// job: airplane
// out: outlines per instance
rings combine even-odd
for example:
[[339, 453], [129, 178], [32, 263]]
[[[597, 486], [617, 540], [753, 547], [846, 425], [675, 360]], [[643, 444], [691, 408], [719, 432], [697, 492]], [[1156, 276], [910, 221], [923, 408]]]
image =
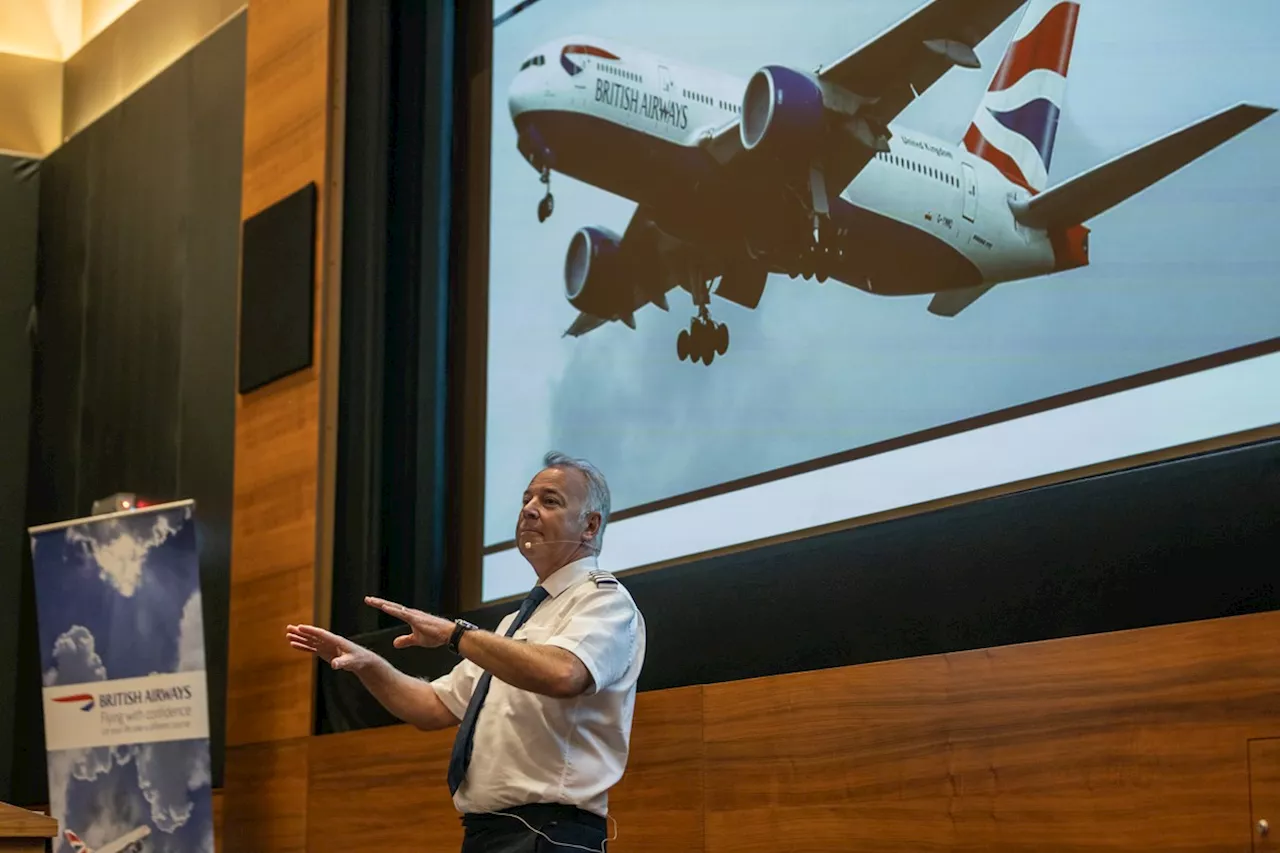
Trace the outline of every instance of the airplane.
[[145, 825], [134, 829], [105, 846], [96, 848], [90, 848], [70, 829], [64, 830], [64, 836], [71, 846], [73, 853], [141, 853], [142, 847], [141, 842], [151, 834], [150, 827]]
[[[729, 348], [728, 328], [710, 318], [711, 294], [754, 310], [772, 273], [836, 281], [882, 296], [931, 295], [930, 313], [953, 318], [998, 284], [1055, 274], [1089, 265], [1090, 229], [1084, 224], [1272, 115], [1275, 109], [1240, 102], [1052, 186], [1046, 187], [1081, 5], [1077, 0], [931, 0], [845, 56], [812, 71], [765, 64], [747, 80], [683, 64], [609, 39], [575, 36], [546, 43], [527, 56], [508, 87], [508, 106], [518, 136], [517, 149], [548, 188], [537, 209], [540, 223], [553, 214], [550, 174], [559, 172], [638, 203], [622, 235], [596, 224], [576, 230], [567, 249], [564, 271], [565, 298], [579, 313], [563, 335], [578, 337], [612, 321], [635, 328], [635, 313], [650, 303], [668, 311], [667, 293], [678, 287], [688, 291], [698, 313], [676, 339], [677, 357], [708, 365]], [[979, 70], [976, 46], [1025, 3], [1023, 16], [962, 140], [937, 139], [895, 123], [896, 116], [950, 69]]]

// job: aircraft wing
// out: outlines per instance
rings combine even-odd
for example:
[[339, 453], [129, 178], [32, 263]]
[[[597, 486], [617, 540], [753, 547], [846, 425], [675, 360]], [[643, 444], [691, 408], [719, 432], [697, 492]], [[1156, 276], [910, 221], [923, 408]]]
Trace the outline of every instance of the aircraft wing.
[[135, 829], [106, 845], [95, 849], [92, 853], [125, 853], [131, 845], [140, 841], [150, 835], [150, 829], [147, 825]]
[[[886, 30], [844, 56], [816, 70], [818, 80], [854, 97], [840, 99], [843, 109], [857, 109], [844, 126], [848, 136], [833, 141], [827, 153], [828, 183], [843, 190], [875, 153], [877, 139], [887, 136], [887, 125], [918, 96], [922, 95], [952, 66], [979, 68], [975, 47], [1025, 2], [1025, 0], [931, 0]], [[716, 131], [708, 145], [716, 159], [726, 164], [742, 151], [738, 120]], [[831, 107], [830, 92], [823, 95]]]
[[715, 262], [697, 254], [696, 248], [668, 236], [659, 229], [649, 209], [638, 207], [620, 241], [620, 266], [638, 276], [616, 283], [628, 293], [628, 309], [616, 317], [602, 318], [581, 311], [561, 337], [580, 337], [614, 320], [620, 320], [631, 328], [635, 328], [634, 313], [650, 303], [668, 311], [666, 295], [672, 289], [685, 286], [700, 276], [710, 279], [720, 274]]
[[889, 122], [952, 67], [979, 68], [975, 48], [1026, 0], [932, 0], [868, 42], [818, 71], [818, 78], [838, 85], [864, 98], [877, 98], [873, 113], [883, 122]]

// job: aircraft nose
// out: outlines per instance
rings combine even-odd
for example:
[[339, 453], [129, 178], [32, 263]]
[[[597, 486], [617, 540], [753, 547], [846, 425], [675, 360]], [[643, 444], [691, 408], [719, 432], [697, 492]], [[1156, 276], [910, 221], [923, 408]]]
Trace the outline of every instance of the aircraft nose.
[[508, 103], [510, 114], [513, 120], [533, 108], [533, 100], [538, 89], [535, 84], [534, 75], [529, 69], [519, 74], [512, 82], [508, 91]]

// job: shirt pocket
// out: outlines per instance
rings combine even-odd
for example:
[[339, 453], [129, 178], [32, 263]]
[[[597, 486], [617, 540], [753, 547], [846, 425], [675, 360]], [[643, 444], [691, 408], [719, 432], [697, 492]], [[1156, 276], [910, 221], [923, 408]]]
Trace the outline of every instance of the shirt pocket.
[[527, 625], [520, 628], [513, 638], [531, 644], [543, 644], [555, 633], [551, 627], [542, 625]]

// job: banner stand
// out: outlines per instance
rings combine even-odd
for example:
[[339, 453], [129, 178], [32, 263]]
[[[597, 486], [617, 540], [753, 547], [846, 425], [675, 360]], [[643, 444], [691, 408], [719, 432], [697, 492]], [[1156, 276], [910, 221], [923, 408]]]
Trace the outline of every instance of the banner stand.
[[60, 826], [53, 853], [214, 853], [205, 645], [194, 500], [183, 501], [29, 528], [33, 559], [43, 687], [43, 706], [51, 815]]

